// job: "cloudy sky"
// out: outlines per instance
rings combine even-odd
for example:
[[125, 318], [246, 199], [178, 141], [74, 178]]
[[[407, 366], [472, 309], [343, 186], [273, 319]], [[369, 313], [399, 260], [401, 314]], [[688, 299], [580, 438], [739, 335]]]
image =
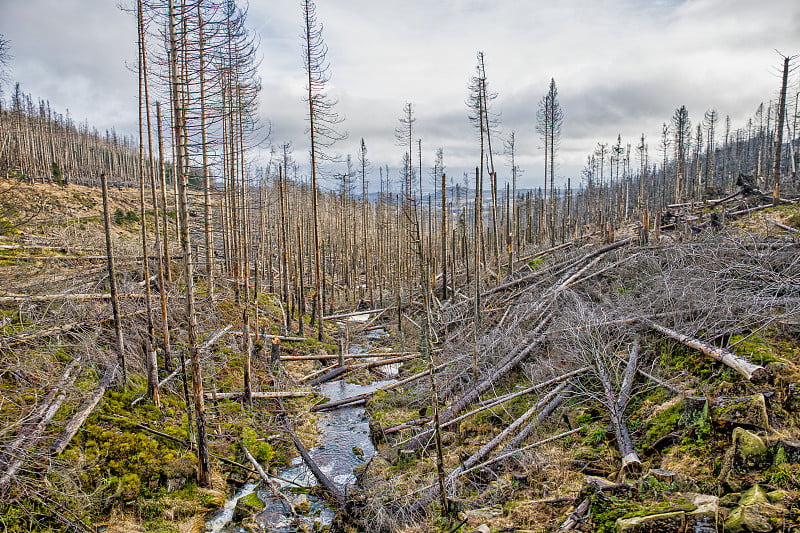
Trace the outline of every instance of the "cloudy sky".
[[[780, 55], [800, 53], [800, 3], [796, 0], [563, 0], [317, 0], [318, 18], [323, 24], [332, 72], [329, 94], [336, 98], [350, 138], [335, 147], [340, 154], [356, 153], [361, 137], [365, 139], [373, 165], [399, 166], [403, 153], [393, 136], [405, 102], [415, 105], [417, 135], [423, 142], [423, 165], [432, 166], [436, 148], [443, 147], [449, 175], [459, 181], [466, 170], [476, 165], [478, 144], [464, 104], [478, 49], [484, 52], [490, 89], [498, 93], [493, 109], [500, 115], [500, 136], [516, 131], [518, 163], [524, 171], [520, 186], [539, 186], [542, 179], [543, 149], [534, 129], [537, 104], [554, 77], [565, 116], [557, 173], [558, 181], [577, 180], [586, 158], [598, 142], [614, 142], [618, 134], [634, 147], [641, 133], [646, 135], [652, 157], [657, 157], [660, 127], [680, 105], [686, 105], [695, 124], [709, 107], [731, 117], [733, 127], [742, 127], [760, 103], [778, 95]], [[125, 134], [135, 134], [137, 81], [129, 67], [136, 62], [135, 19], [118, 9], [116, 0], [0, 0], [0, 33], [12, 42], [11, 79], [20, 82], [24, 91], [49, 100], [53, 106], [102, 130], [113, 127]], [[298, 0], [250, 0], [248, 24], [261, 38], [261, 117], [272, 124], [272, 142], [292, 141], [299, 161], [306, 160], [304, 78], [301, 50], [301, 10]], [[501, 182], [509, 173], [505, 157], [499, 156]]]

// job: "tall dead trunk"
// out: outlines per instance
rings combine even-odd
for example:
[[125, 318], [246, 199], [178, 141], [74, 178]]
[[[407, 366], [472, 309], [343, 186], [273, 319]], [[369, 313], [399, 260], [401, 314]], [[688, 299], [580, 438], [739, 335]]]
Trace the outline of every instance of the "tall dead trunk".
[[122, 373], [122, 384], [124, 389], [127, 385], [127, 371], [124, 350], [124, 342], [121, 324], [116, 282], [116, 278], [114, 257], [111, 239], [110, 218], [108, 192], [107, 181], [105, 173], [102, 173], [100, 177], [102, 190], [107, 259], [112, 310], [114, 319], [115, 336], [117, 357]]
[[[211, 485], [208, 443], [206, 427], [203, 388], [197, 340], [197, 320], [195, 308], [194, 281], [194, 269], [188, 222], [188, 181], [184, 169], [188, 161], [184, 160], [185, 126], [182, 121], [184, 116], [181, 100], [178, 95], [180, 84], [186, 80], [179, 80], [177, 73], [177, 64], [173, 64], [171, 85], [172, 93], [174, 124], [174, 136], [178, 145], [176, 167], [179, 198], [180, 231], [184, 262], [188, 347], [191, 363], [195, 414], [197, 430], [198, 470], [198, 481], [201, 486], [207, 487]], [[169, 32], [171, 56], [173, 63], [177, 63], [177, 40], [175, 30], [175, 19], [174, 0], [169, 0]]]

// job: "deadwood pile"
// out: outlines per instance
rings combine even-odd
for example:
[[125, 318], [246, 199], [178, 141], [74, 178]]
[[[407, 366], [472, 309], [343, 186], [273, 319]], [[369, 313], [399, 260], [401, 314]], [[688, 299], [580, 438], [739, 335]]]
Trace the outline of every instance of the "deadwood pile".
[[[772, 237], [730, 229], [666, 234], [643, 245], [634, 237], [607, 244], [582, 240], [550, 250], [516, 271], [515, 278], [481, 288], [476, 339], [474, 300], [462, 292], [433, 308], [434, 334], [443, 350], [434, 357], [440, 431], [446, 433], [476, 413], [489, 408], [504, 410], [503, 403], [522, 394], [530, 396], [530, 408], [506, 426], [493, 427], [482, 443], [449, 460], [444, 482], [449, 502], [457, 504], [469, 495], [486, 494], [485, 505], [494, 504], [490, 482], [520, 463], [546, 468], [560, 459], [536, 453], [538, 445], [578, 432], [553, 415], [566, 406], [589, 402], [600, 407], [619, 452], [617, 468], [620, 476], [640, 470], [640, 438], [626, 423], [626, 407], [635, 395], [659, 387], [674, 395], [700, 383], [688, 370], [679, 375], [664, 373], [656, 344], [665, 337], [698, 351], [698, 356], [711, 358], [715, 372], [736, 371], [751, 392], [769, 378], [765, 368], [733, 353], [727, 347], [732, 335], [753, 335], [765, 327], [796, 323], [800, 315], [800, 244], [791, 233]], [[425, 468], [411, 477], [381, 474], [379, 468], [363, 477], [369, 491], [364, 519], [379, 529], [418, 522], [440, 499], [436, 468]], [[421, 417], [389, 427], [374, 427], [375, 439], [386, 441], [380, 455], [387, 464], [436, 456], [432, 417]], [[424, 411], [432, 402], [431, 380], [426, 376], [396, 388], [389, 394], [405, 394], [396, 401]], [[512, 375], [517, 382], [516, 392], [507, 393], [504, 384]]]

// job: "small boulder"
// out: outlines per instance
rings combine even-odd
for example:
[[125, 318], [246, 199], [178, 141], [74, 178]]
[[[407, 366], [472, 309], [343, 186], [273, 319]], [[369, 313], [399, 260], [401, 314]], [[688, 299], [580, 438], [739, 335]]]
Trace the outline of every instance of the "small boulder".
[[307, 500], [298, 503], [294, 506], [294, 510], [297, 514], [302, 515], [308, 515], [311, 509], [308, 500]]
[[717, 533], [718, 528], [717, 525], [719, 513], [719, 499], [715, 496], [703, 494], [687, 494], [684, 495], [689, 503], [697, 508], [693, 511], [686, 513], [686, 522], [685, 531], [693, 533]]
[[749, 472], [764, 467], [768, 463], [769, 457], [766, 445], [760, 437], [742, 428], [738, 427], [733, 430], [732, 445], [724, 455], [722, 467], [719, 478], [728, 490], [732, 492], [740, 492], [744, 487], [744, 479]]
[[721, 426], [754, 428], [760, 430], [768, 431], [770, 427], [768, 417], [765, 398], [763, 394], [759, 393], [751, 396], [735, 398], [730, 398], [720, 399], [714, 406], [712, 410], [712, 421]]
[[617, 519], [616, 524], [616, 533], [679, 533], [685, 531], [685, 513], [681, 511], [666, 513], [622, 519]]
[[768, 503], [759, 503], [751, 505], [743, 505], [736, 508], [730, 515], [724, 524], [724, 531], [727, 533], [740, 533], [749, 532], [768, 533], [779, 530], [783, 510], [779, 507]]
[[767, 494], [759, 485], [755, 485], [743, 493], [738, 502], [740, 506], [754, 505], [768, 502]]
[[258, 496], [255, 492], [238, 499], [235, 506], [232, 520], [236, 523], [240, 523], [245, 519], [259, 513], [265, 509], [266, 505]]
[[790, 493], [784, 490], [777, 489], [766, 494], [766, 496], [769, 502], [777, 505], [782, 503], [786, 498], [790, 496]]

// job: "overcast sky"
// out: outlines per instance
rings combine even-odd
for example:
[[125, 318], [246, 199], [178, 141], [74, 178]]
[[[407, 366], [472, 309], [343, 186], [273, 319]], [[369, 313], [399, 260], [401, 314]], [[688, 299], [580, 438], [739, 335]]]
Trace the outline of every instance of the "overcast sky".
[[[349, 139], [336, 145], [337, 153], [354, 155], [363, 136], [374, 166], [389, 164], [395, 173], [404, 151], [395, 144], [394, 131], [405, 102], [415, 104], [416, 134], [423, 142], [423, 166], [432, 167], [436, 148], [443, 147], [449, 176], [461, 182], [463, 173], [477, 164], [478, 144], [466, 110], [467, 85], [474, 72], [477, 50], [484, 51], [490, 89], [498, 93], [493, 109], [499, 114], [501, 138], [516, 130], [518, 163], [524, 171], [520, 186], [540, 186], [544, 152], [535, 130], [536, 106], [554, 77], [565, 116], [556, 181], [578, 180], [586, 158], [599, 142], [614, 143], [618, 134], [633, 147], [644, 132], [653, 158], [658, 156], [659, 129], [679, 105], [686, 105], [694, 125], [711, 106], [741, 128], [760, 103], [778, 96], [780, 58], [775, 49], [789, 55], [800, 53], [800, 3], [796, 0], [579, 0], [575, 1], [503, 0], [317, 0], [318, 19], [323, 23], [332, 71], [329, 94], [339, 100], [337, 111], [344, 116]], [[119, 10], [115, 0], [0, 0], [0, 33], [11, 41], [11, 80], [20, 82], [24, 91], [50, 101], [53, 107], [102, 130], [113, 127], [123, 134], [136, 134], [137, 77], [128, 67], [136, 62], [135, 18]], [[304, 78], [301, 49], [301, 8], [297, 0], [251, 0], [247, 25], [261, 38], [261, 116], [271, 123], [273, 143], [293, 142], [297, 160], [306, 163]], [[505, 156], [497, 157], [501, 183], [509, 174]], [[495, 139], [495, 151], [501, 151], [501, 139]]]

